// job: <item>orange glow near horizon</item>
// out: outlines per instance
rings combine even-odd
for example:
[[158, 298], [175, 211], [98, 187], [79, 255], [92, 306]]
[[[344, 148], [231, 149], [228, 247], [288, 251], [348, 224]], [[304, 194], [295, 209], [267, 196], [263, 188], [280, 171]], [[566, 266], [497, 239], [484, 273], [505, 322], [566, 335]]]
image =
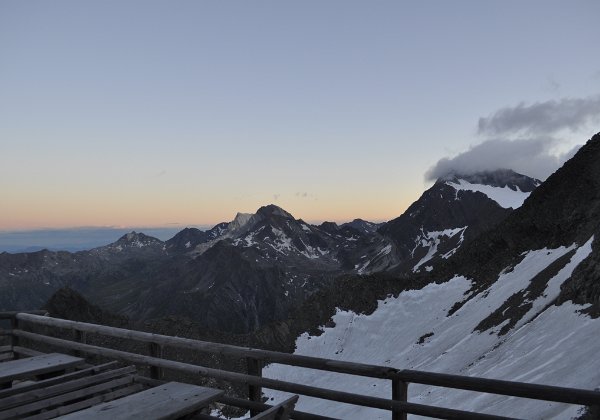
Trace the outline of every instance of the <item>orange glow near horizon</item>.
[[295, 218], [304, 220], [309, 223], [320, 223], [324, 221], [345, 222], [358, 218], [376, 222], [386, 221], [399, 216], [418, 197], [414, 193], [405, 197], [375, 197], [375, 192], [363, 193], [362, 198], [340, 194], [329, 194], [326, 201], [318, 196], [295, 194], [273, 196], [258, 194], [250, 198], [214, 197], [210, 200], [183, 198], [174, 194], [163, 194], [159, 200], [156, 194], [147, 194], [141, 193], [134, 196], [112, 196], [110, 201], [104, 196], [89, 192], [75, 196], [48, 191], [35, 194], [13, 194], [11, 198], [0, 204], [0, 211], [4, 216], [0, 222], [0, 230], [13, 230], [52, 229], [82, 227], [162, 227], [211, 226], [221, 222], [232, 220], [238, 212], [245, 213], [253, 213], [263, 205], [274, 204], [291, 213]]

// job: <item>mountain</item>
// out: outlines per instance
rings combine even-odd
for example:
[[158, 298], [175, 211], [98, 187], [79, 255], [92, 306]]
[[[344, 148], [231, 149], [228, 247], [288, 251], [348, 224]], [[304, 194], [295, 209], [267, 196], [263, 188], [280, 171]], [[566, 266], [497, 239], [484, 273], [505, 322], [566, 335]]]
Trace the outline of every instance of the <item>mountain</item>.
[[172, 253], [183, 253], [188, 252], [199, 244], [204, 243], [211, 239], [210, 233], [208, 232], [202, 231], [196, 228], [185, 228], [179, 232], [172, 238], [165, 242], [167, 252]]
[[154, 237], [132, 231], [122, 236], [115, 242], [108, 245], [92, 249], [90, 252], [93, 255], [97, 255], [102, 258], [106, 258], [118, 256], [125, 258], [149, 256], [161, 256], [166, 255], [166, 248], [164, 242]]
[[357, 218], [350, 222], [345, 223], [340, 226], [345, 227], [349, 227], [357, 230], [365, 234], [371, 234], [376, 232], [378, 228], [383, 224], [379, 223], [374, 223], [366, 221], [362, 219]]
[[507, 169], [466, 175], [451, 174], [441, 178], [400, 216], [386, 223], [378, 229], [378, 233], [393, 241], [397, 255], [397, 265], [387, 267], [397, 273], [404, 272], [431, 271], [436, 265], [452, 256], [456, 251], [481, 233], [490, 229], [508, 216], [515, 208], [519, 208], [530, 194], [539, 185], [540, 181]]
[[[340, 275], [351, 274], [365, 275], [391, 269], [396, 273], [417, 271], [422, 266], [427, 269], [451, 254], [470, 236], [501, 219], [512, 210], [501, 207], [485, 193], [465, 190], [468, 182], [472, 189], [488, 188], [487, 192], [508, 189], [519, 195], [536, 185], [536, 181], [512, 172], [505, 171], [437, 181], [403, 216], [382, 225], [358, 219], [339, 225], [330, 221], [317, 226], [308, 224], [275, 205], [262, 206], [254, 214], [238, 213], [232, 221], [220, 223], [207, 232], [187, 227], [165, 242], [138, 232], [127, 233], [112, 244], [73, 254], [45, 252], [45, 257], [56, 264], [27, 268], [34, 258], [5, 254], [5, 267], [20, 265], [20, 271], [11, 268], [3, 273], [0, 266], [0, 290], [6, 290], [0, 301], [2, 308], [39, 307], [58, 287], [69, 286], [106, 310], [135, 319], [152, 319], [172, 315], [188, 318], [204, 328], [245, 333], [286, 317], [290, 311]], [[459, 191], [452, 184], [462, 185]]]
[[[342, 278], [319, 292], [299, 310], [287, 324], [295, 335], [290, 347], [300, 354], [428, 371], [592, 389], [600, 387], [600, 288], [600, 164], [600, 134], [597, 134], [569, 161], [532, 192], [523, 204], [487, 231], [465, 243], [448, 259], [439, 263], [434, 270], [391, 277], [376, 275], [363, 279]], [[463, 392], [410, 384], [409, 401], [505, 416], [525, 418], [563, 419], [579, 417], [582, 407], [487, 395], [470, 398]], [[264, 371], [264, 376], [339, 389], [344, 388], [336, 375], [271, 364]], [[387, 413], [304, 398], [299, 401], [297, 409], [338, 418], [387, 418]], [[392, 391], [389, 383], [365, 378], [352, 381], [353, 391], [388, 397]], [[281, 393], [271, 391], [266, 395], [277, 401], [283, 397]], [[459, 199], [463, 190], [454, 190]], [[310, 314], [308, 323], [302, 313]]]
[[[330, 222], [321, 227], [310, 225], [273, 204], [258, 209], [254, 215], [238, 215], [234, 221], [222, 227], [220, 235], [214, 239], [201, 243], [178, 258], [177, 265], [173, 262], [163, 266], [152, 276], [153, 281], [140, 292], [131, 306], [124, 303], [129, 297], [118, 298], [112, 307], [132, 317], [157, 318], [167, 315], [189, 318], [205, 328], [240, 333], [245, 333], [286, 317], [290, 309], [344, 272], [353, 272], [353, 265], [346, 261], [347, 254], [351, 253], [366, 240], [364, 234], [350, 227], [342, 227]], [[166, 302], [163, 297], [167, 292], [172, 297]]]

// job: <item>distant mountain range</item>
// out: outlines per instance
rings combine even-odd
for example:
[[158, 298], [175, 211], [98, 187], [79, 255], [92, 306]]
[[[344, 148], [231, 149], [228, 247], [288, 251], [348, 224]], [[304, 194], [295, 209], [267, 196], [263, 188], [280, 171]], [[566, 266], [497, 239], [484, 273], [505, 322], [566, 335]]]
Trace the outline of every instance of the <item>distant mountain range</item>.
[[[55, 251], [64, 251], [75, 252], [103, 246], [126, 233], [130, 232], [133, 228], [107, 227], [77, 227], [73, 228], [62, 228], [4, 231], [0, 231], [0, 252], [20, 253], [40, 251], [44, 249]], [[158, 228], [134, 228], [140, 230], [149, 235], [165, 240], [170, 238], [182, 228], [175, 227], [162, 227]]]
[[241, 333], [249, 332], [287, 316], [290, 310], [340, 275], [365, 275], [385, 271], [397, 274], [430, 271], [481, 232], [495, 225], [523, 202], [539, 181], [505, 170], [466, 176], [450, 176], [439, 180], [401, 216], [387, 223], [377, 224], [358, 219], [341, 225], [331, 222], [311, 225], [274, 205], [261, 206], [253, 215], [240, 213], [230, 222], [221, 223], [206, 231], [195, 228], [183, 229], [165, 242], [140, 232], [128, 232], [112, 244], [74, 253], [43, 251], [19, 254], [0, 253], [0, 309], [39, 307], [58, 289], [67, 285], [107, 310], [136, 319], [155, 319], [169, 315], [189, 318], [206, 328]]
[[[420, 270], [430, 262], [415, 264], [413, 272], [390, 277], [379, 274], [362, 280], [350, 278], [340, 279], [305, 303], [295, 316], [278, 330], [292, 329], [287, 348], [299, 354], [437, 372], [592, 389], [600, 388], [600, 246], [600, 137], [598, 133], [572, 159], [533, 191], [520, 207], [503, 215], [499, 213], [494, 225], [478, 225], [480, 233], [467, 241], [466, 233], [461, 246], [451, 255], [437, 249], [442, 258], [433, 270]], [[466, 398], [464, 392], [411, 385], [410, 401], [517, 418], [560, 419], [580, 418], [586, 409], [576, 406], [488, 395]], [[378, 410], [326, 403], [305, 397], [297, 404], [300, 410], [343, 419], [383, 418]], [[272, 364], [263, 373], [268, 377], [297, 381], [335, 389], [339, 383], [339, 376]], [[484, 185], [498, 188], [503, 186], [478, 177], [439, 180], [436, 187], [442, 191], [430, 198], [443, 202], [455, 196], [467, 203], [461, 188], [469, 183], [469, 192]], [[431, 207], [421, 207], [416, 203], [403, 216], [381, 228], [380, 232], [395, 226], [398, 233], [411, 232], [410, 218], [430, 214], [434, 223], [453, 213], [454, 206], [445, 206], [443, 213], [434, 214]], [[366, 379], [353, 381], [353, 389], [383, 397], [391, 395], [391, 385]], [[270, 391], [266, 395], [278, 402], [282, 397], [281, 393]], [[525, 185], [512, 184], [512, 192], [524, 191]], [[424, 239], [425, 247], [431, 251], [436, 245]], [[523, 202], [515, 197], [504, 204]], [[450, 225], [444, 221], [436, 231]], [[597, 414], [589, 414], [586, 419], [596, 418]], [[443, 236], [455, 237], [459, 232]]]
[[[0, 254], [0, 309], [38, 308], [57, 291], [51, 303], [52, 312], [68, 317], [95, 316], [119, 324], [126, 316], [156, 331], [234, 342], [316, 356], [406, 368], [593, 389], [600, 387], [600, 254], [597, 242], [600, 232], [600, 137], [597, 133], [576, 155], [544, 182], [506, 170], [466, 175], [450, 174], [440, 179], [399, 217], [380, 225], [358, 220], [340, 225], [328, 222], [312, 226], [274, 205], [263, 206], [253, 214], [238, 214], [234, 220], [205, 231], [187, 228], [165, 241], [132, 231], [109, 245], [78, 253], [41, 251], [21, 254]], [[411, 401], [507, 416], [534, 418], [575, 418], [581, 414], [581, 407], [507, 399], [493, 396], [466, 398], [463, 393], [410, 385]], [[265, 368], [265, 376], [335, 388], [340, 384], [338, 376], [274, 365]], [[379, 412], [304, 398], [299, 401], [299, 409], [340, 418], [377, 418]], [[391, 386], [367, 378], [353, 383], [353, 391], [389, 397]], [[91, 306], [65, 285], [75, 290], [102, 309]], [[284, 397], [277, 392], [267, 393], [275, 401]]]

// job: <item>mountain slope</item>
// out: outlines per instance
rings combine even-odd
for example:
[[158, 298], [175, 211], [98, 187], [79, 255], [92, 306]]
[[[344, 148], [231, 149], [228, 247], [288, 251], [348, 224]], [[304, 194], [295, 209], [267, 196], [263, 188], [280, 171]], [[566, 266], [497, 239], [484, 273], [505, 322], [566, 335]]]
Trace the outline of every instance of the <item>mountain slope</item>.
[[[461, 247], [454, 256], [431, 272], [413, 276], [410, 291], [408, 285], [375, 278], [361, 285], [343, 304], [335, 300], [335, 290], [320, 309], [322, 314], [328, 309], [335, 313], [332, 319], [322, 323], [321, 332], [302, 333], [296, 340], [296, 353], [431, 371], [594, 389], [600, 386], [600, 344], [599, 277], [600, 245], [600, 141], [600, 134], [595, 136], [568, 162], [532, 193], [522, 206], [509, 215], [494, 228]], [[410, 401], [509, 416], [531, 418], [571, 418], [578, 415], [580, 407], [493, 396], [475, 396], [469, 393], [411, 385], [408, 392]], [[266, 376], [284, 380], [292, 378], [320, 386], [348, 389], [349, 382], [332, 375], [272, 365], [265, 370]], [[390, 414], [309, 399], [299, 401], [298, 409], [341, 418], [387, 418]], [[363, 392], [373, 395], [390, 396], [389, 383], [359, 378], [350, 384], [354, 392]], [[374, 305], [364, 302], [365, 292], [379, 282], [381, 286], [378, 301]], [[270, 392], [277, 401], [283, 394]]]
[[518, 208], [535, 188], [539, 185], [539, 181], [509, 170], [499, 170], [468, 175], [460, 175], [452, 174], [440, 179], [400, 216], [379, 228], [378, 232], [393, 241], [396, 247], [398, 264], [391, 268], [397, 273], [402, 272], [431, 271], [433, 267], [451, 256], [463, 245], [497, 224], [510, 214], [514, 207]]

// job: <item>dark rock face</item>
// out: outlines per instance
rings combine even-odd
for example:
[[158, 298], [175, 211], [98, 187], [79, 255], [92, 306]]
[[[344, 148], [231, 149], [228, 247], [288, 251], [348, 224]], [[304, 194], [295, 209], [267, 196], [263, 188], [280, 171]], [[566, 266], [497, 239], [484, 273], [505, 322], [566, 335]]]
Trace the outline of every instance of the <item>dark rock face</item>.
[[600, 229], [594, 233], [594, 241], [592, 244], [592, 254], [577, 267], [570, 279], [562, 285], [561, 292], [557, 303], [561, 303], [570, 300], [577, 304], [583, 304], [590, 303], [593, 305], [584, 312], [594, 317], [600, 317], [600, 245], [598, 242], [600, 239]]
[[103, 310], [98, 306], [90, 304], [83, 296], [74, 290], [68, 287], [64, 287], [55, 292], [43, 307], [51, 316], [59, 318], [68, 319], [81, 322], [95, 323], [104, 325], [119, 326], [125, 326], [129, 324], [125, 317], [115, 315]]
[[378, 233], [391, 239], [395, 244], [399, 264], [393, 268], [396, 273], [409, 272], [423, 268], [417, 264], [435, 248], [436, 254], [426, 261], [431, 269], [483, 232], [488, 230], [499, 223], [511, 213], [513, 209], [501, 207], [497, 202], [480, 192], [465, 190], [458, 190], [450, 184], [463, 180], [469, 183], [494, 187], [507, 187], [515, 191], [530, 192], [538, 186], [540, 181], [508, 170], [501, 170], [463, 176], [451, 175], [439, 180], [428, 190], [399, 217], [388, 222], [379, 228]]
[[[421, 288], [432, 282], [442, 283], [459, 274], [474, 281], [474, 288], [457, 307], [451, 308], [449, 316], [472, 297], [498, 279], [499, 273], [514, 266], [522, 260], [524, 251], [569, 246], [575, 243], [580, 246], [594, 236], [591, 253], [574, 271], [572, 275], [562, 286], [558, 298], [548, 304], [560, 304], [568, 300], [578, 304], [592, 304], [582, 312], [594, 317], [600, 316], [600, 246], [597, 241], [600, 235], [600, 137], [598, 133], [575, 156], [530, 195], [522, 207], [507, 215], [497, 225], [477, 236], [458, 250], [455, 255], [443, 262], [431, 273], [425, 272], [392, 276], [381, 273], [357, 278], [350, 276], [339, 278], [304, 302], [301, 308], [291, 314], [286, 324], [290, 332], [289, 339], [279, 338], [279, 343], [287, 343], [287, 351], [293, 351], [296, 336], [306, 331], [319, 335], [319, 326], [329, 323], [337, 308], [368, 314], [375, 310], [377, 301], [405, 290]], [[512, 296], [499, 308], [477, 326], [475, 331], [484, 331], [508, 321], [498, 333], [503, 334], [518, 322], [531, 307], [531, 302], [545, 290], [549, 280], [571, 260], [574, 250], [552, 262], [532, 279], [528, 287]], [[421, 208], [416, 203], [397, 223]]]
[[125, 235], [112, 244], [76, 254], [49, 252], [0, 256], [0, 304], [4, 309], [37, 308], [59, 288], [69, 286], [105, 310], [139, 320], [157, 319], [170, 315], [186, 318], [203, 328], [223, 330], [238, 333], [246, 333], [276, 320], [285, 318], [289, 310], [336, 276], [352, 269], [354, 265], [348, 256], [360, 245], [364, 235], [350, 226], [338, 227], [329, 232], [307, 224], [274, 205], [261, 207], [254, 215], [238, 214], [233, 222], [218, 225], [206, 232], [186, 228], [166, 242], [135, 232]]
[[537, 188], [541, 184], [540, 180], [536, 179], [520, 174], [508, 169], [500, 169], [500, 170], [481, 172], [473, 174], [464, 174], [456, 173], [447, 175], [442, 179], [444, 182], [449, 181], [456, 181], [460, 179], [463, 179], [473, 184], [480, 184], [503, 188], [504, 186], [516, 191], [519, 190], [525, 192], [530, 192]]
[[171, 253], [183, 253], [188, 252], [199, 244], [204, 243], [211, 239], [212, 239], [210, 233], [194, 228], [185, 228], [170, 239], [165, 242], [167, 251]]
[[349, 227], [354, 229], [365, 234], [371, 234], [375, 233], [382, 224], [380, 223], [374, 223], [366, 221], [362, 219], [354, 219], [353, 221], [343, 224], [342, 227]]
[[459, 272], [487, 283], [494, 280], [496, 275], [505, 267], [513, 265], [525, 251], [547, 247], [556, 248], [563, 245], [568, 246], [574, 243], [581, 245], [587, 241], [600, 227], [600, 148], [600, 134], [596, 134], [576, 155], [553, 174], [531, 194], [524, 204], [513, 212], [498, 226], [475, 239], [470, 246], [460, 250], [449, 263], [448, 272]]

